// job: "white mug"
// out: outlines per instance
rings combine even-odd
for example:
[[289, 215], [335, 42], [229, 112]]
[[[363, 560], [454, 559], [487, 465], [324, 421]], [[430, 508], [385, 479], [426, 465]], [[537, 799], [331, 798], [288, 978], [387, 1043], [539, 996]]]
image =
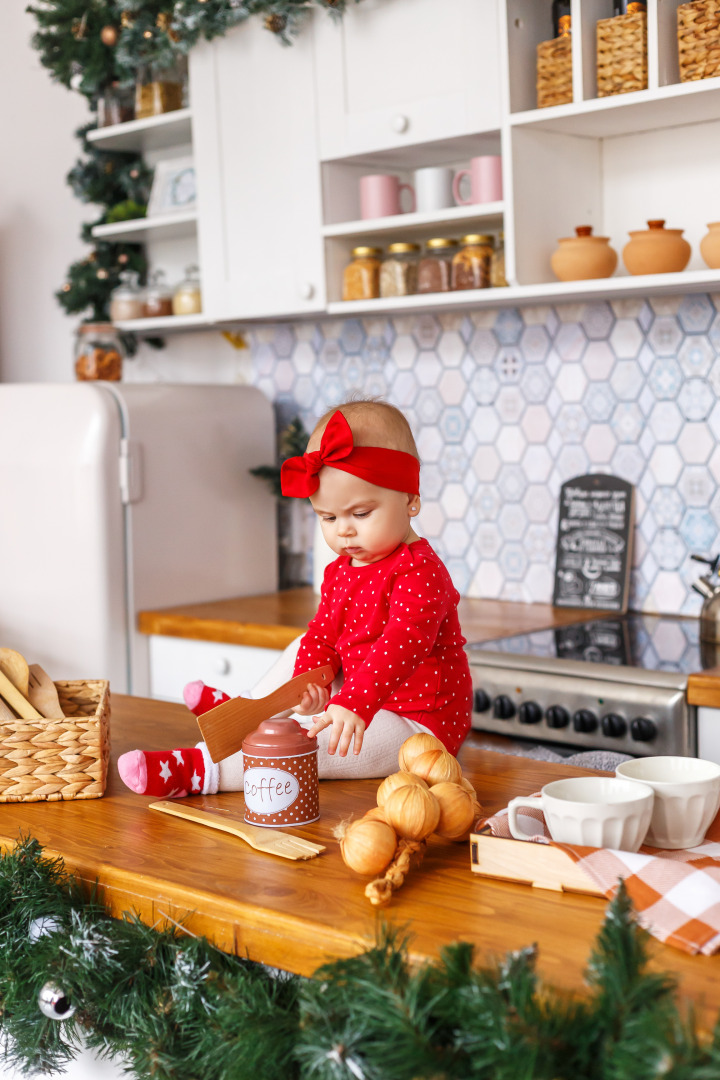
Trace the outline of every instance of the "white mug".
[[670, 849], [692, 848], [701, 843], [720, 806], [720, 765], [699, 758], [672, 756], [657, 756], [633, 759], [616, 766], [616, 776], [652, 788], [655, 794], [654, 806], [649, 830], [645, 842], [654, 847]]
[[450, 167], [438, 166], [432, 166], [415, 170], [414, 177], [414, 182], [417, 210], [421, 212], [430, 212], [454, 206], [453, 187], [453, 171]]
[[508, 821], [511, 834], [517, 839], [529, 839], [531, 834], [522, 829], [518, 822], [518, 810], [522, 807], [530, 807], [542, 810], [548, 830], [553, 840], [557, 842], [599, 848], [603, 847], [636, 852], [644, 841], [651, 819], [654, 797], [653, 790], [647, 785], [605, 776], [573, 777], [551, 782], [542, 788], [540, 797], [516, 798], [510, 801], [508, 808]]

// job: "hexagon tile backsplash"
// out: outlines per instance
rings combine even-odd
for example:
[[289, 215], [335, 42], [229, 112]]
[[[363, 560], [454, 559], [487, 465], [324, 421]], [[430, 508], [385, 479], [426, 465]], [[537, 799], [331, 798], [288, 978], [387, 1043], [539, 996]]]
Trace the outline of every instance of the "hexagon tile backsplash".
[[664, 298], [414, 316], [268, 326], [251, 332], [253, 382], [276, 402], [280, 426], [299, 414], [309, 429], [320, 412], [355, 393], [383, 396], [405, 410], [416, 436], [421, 456], [422, 531], [445, 559], [460, 593], [468, 596], [542, 602], [552, 598], [558, 491], [565, 480], [587, 472], [611, 472], [636, 486], [636, 522], [631, 594], [632, 609], [697, 614], [701, 600], [690, 587], [700, 569], [689, 553], [714, 553], [720, 543], [720, 296], [694, 295], [681, 298]]

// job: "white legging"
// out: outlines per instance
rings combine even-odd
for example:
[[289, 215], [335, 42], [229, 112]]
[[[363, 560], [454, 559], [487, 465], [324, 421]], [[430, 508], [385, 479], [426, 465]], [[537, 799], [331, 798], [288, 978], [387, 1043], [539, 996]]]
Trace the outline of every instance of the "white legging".
[[[330, 726], [318, 733], [318, 768], [320, 779], [356, 778], [383, 778], [398, 769], [398, 753], [401, 745], [411, 734], [430, 731], [427, 727], [386, 710], [380, 710], [375, 715], [364, 736], [361, 754], [355, 755], [351, 746], [346, 758], [337, 753], [332, 756], [326, 752], [331, 730]], [[298, 637], [284, 651], [272, 667], [253, 688], [250, 696], [256, 699], [267, 695], [292, 677], [296, 657], [302, 637]], [[219, 790], [241, 790], [243, 770], [241, 751], [219, 762]], [[311, 727], [312, 718], [295, 715], [295, 719], [305, 727]], [[333, 683], [333, 692], [337, 692], [342, 684], [342, 673]]]

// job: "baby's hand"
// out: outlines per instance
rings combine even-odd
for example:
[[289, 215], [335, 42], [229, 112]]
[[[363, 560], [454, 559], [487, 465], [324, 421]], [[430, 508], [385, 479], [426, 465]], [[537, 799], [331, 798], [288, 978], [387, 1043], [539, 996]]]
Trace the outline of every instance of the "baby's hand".
[[328, 745], [328, 753], [333, 756], [338, 749], [340, 756], [346, 756], [351, 742], [354, 738], [354, 754], [358, 755], [361, 751], [365, 728], [365, 722], [356, 714], [344, 707], [330, 704], [323, 715], [314, 716], [314, 723], [307, 733], [308, 737], [312, 737], [327, 726], [332, 725], [332, 730]]
[[296, 713], [302, 716], [313, 716], [325, 709], [329, 700], [330, 693], [328, 688], [317, 684], [310, 684], [304, 693], [299, 705], [288, 711], [288, 716], [292, 713]]

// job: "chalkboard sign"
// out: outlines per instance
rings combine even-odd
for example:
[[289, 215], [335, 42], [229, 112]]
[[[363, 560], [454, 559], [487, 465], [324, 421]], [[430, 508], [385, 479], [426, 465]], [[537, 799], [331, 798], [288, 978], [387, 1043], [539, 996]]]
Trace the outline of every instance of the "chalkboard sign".
[[558, 606], [623, 612], [627, 611], [634, 498], [634, 489], [630, 483], [610, 475], [589, 474], [568, 481], [561, 487], [553, 604]]

